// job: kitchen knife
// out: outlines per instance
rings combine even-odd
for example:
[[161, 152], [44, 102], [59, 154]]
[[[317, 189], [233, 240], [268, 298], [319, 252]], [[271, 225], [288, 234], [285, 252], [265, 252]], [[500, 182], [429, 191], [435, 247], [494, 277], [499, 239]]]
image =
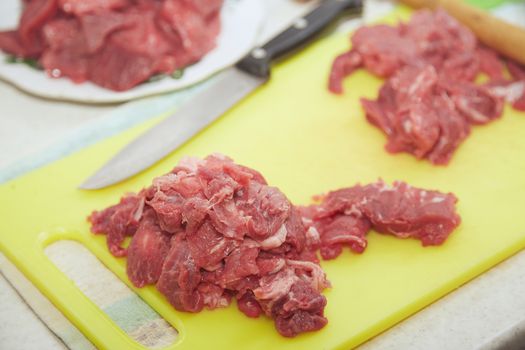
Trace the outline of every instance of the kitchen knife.
[[262, 46], [255, 48], [235, 65], [220, 73], [213, 84], [197, 94], [179, 108], [175, 113], [148, 130], [126, 146], [80, 186], [81, 189], [99, 189], [122, 181], [148, 168], [182, 145], [193, 136], [224, 113], [231, 107], [270, 78], [270, 66], [271, 62], [311, 39], [321, 31], [344, 11], [349, 13], [360, 14], [362, 10], [362, 0], [325, 0], [305, 16], [294, 21], [292, 25]]

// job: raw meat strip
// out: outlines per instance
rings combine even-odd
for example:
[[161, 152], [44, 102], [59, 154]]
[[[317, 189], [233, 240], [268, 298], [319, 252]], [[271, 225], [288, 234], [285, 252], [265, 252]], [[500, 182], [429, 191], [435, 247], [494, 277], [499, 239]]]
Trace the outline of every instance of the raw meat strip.
[[318, 196], [322, 201], [318, 204], [301, 208], [307, 230], [315, 230], [320, 237], [320, 252], [324, 259], [332, 259], [338, 256], [342, 251], [343, 246], [347, 245], [355, 252], [362, 253], [367, 245], [365, 236], [371, 228], [379, 232], [391, 234], [400, 238], [415, 238], [420, 240], [423, 246], [442, 244], [460, 223], [460, 218], [455, 210], [456, 197], [452, 194], [444, 194], [439, 192], [415, 188], [403, 182], [395, 182], [392, 187], [381, 181], [364, 186], [359, 185], [331, 192], [324, 196]]

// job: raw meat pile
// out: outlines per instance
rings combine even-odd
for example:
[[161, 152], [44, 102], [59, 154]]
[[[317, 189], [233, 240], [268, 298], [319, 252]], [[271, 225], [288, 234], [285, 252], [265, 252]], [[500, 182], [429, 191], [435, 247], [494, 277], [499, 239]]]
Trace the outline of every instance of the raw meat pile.
[[[456, 199], [453, 195], [417, 189], [402, 183], [395, 183], [392, 188], [381, 182], [365, 186], [358, 186], [329, 193], [318, 206], [296, 207], [277, 188], [268, 186], [261, 174], [256, 171], [234, 163], [227, 157], [216, 154], [203, 159], [185, 158], [171, 172], [154, 180], [152, 185], [137, 194], [128, 194], [121, 199], [120, 203], [100, 211], [93, 212], [89, 218], [94, 233], [107, 235], [107, 243], [112, 254], [119, 257], [127, 256], [127, 273], [132, 283], [139, 288], [153, 283], [177, 310], [192, 312], [228, 306], [233, 297], [237, 299], [238, 308], [249, 317], [257, 317], [262, 314], [272, 318], [279, 333], [288, 337], [322, 328], [328, 322], [323, 314], [327, 299], [320, 293], [330, 285], [319, 263], [316, 252], [319, 248], [324, 258], [335, 258], [345, 244], [358, 253], [366, 247], [365, 233], [371, 228], [400, 237], [416, 237], [426, 245], [440, 245], [460, 222], [455, 210]], [[126, 236], [132, 236], [128, 249], [122, 246]]]
[[[505, 99], [517, 109], [525, 110], [525, 69], [512, 61], [508, 61], [508, 67], [513, 79], [504, 79], [504, 62], [496, 52], [478, 43], [473, 33], [442, 10], [434, 11], [422, 10], [415, 13], [408, 23], [401, 23], [397, 26], [379, 25], [361, 28], [351, 37], [352, 49], [334, 59], [328, 88], [335, 93], [342, 93], [342, 80], [356, 69], [363, 67], [379, 77], [388, 78], [380, 90], [377, 100], [361, 99], [368, 121], [382, 130], [388, 138], [386, 149], [391, 153], [408, 152], [419, 158], [426, 158], [434, 164], [447, 164], [456, 148], [470, 133], [471, 125], [485, 124], [501, 116]], [[481, 85], [473, 83], [479, 73], [485, 73], [489, 78], [489, 82]]]
[[0, 33], [0, 49], [18, 57], [37, 59], [49, 76], [56, 78], [65, 76], [78, 84], [88, 80], [103, 87], [117, 91], [127, 90], [157, 74], [169, 74], [198, 60], [215, 46], [215, 40], [220, 30], [220, 11], [223, 0], [204, 1], [200, 0], [25, 0], [23, 13], [20, 20], [18, 29]]

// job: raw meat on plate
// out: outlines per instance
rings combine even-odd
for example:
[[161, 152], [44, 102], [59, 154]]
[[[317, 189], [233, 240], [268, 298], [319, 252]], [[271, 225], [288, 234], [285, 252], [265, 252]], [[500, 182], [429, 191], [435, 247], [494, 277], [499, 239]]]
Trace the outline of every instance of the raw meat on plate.
[[77, 83], [89, 81], [106, 88], [117, 91], [128, 90], [158, 74], [170, 74], [197, 61], [215, 47], [215, 42], [220, 30], [220, 11], [223, 1], [177, 0], [148, 1], [140, 0], [34, 0], [25, 2], [24, 10], [17, 29], [0, 33], [0, 49], [17, 57], [37, 59], [49, 76], [54, 78], [67, 77]]

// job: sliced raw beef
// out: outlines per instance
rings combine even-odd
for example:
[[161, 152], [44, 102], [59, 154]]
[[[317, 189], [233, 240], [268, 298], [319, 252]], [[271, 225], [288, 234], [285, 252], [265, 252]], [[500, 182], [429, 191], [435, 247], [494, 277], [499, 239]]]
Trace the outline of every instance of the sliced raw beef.
[[503, 98], [513, 106], [516, 110], [525, 111], [525, 79], [521, 79], [523, 80], [511, 81], [503, 80], [493, 81], [486, 85], [488, 89], [493, 95]]
[[136, 22], [134, 18], [118, 12], [108, 12], [99, 13], [86, 15], [79, 18], [81, 24], [82, 32], [84, 33], [86, 50], [88, 53], [92, 54], [103, 48], [107, 38], [111, 34], [116, 31], [123, 28], [136, 26]]
[[[319, 330], [328, 323], [323, 311], [328, 300], [320, 293], [330, 285], [318, 261], [317, 250], [324, 259], [333, 259], [341, 253], [345, 245], [357, 253], [362, 253], [367, 245], [366, 235], [371, 228], [400, 237], [413, 237], [421, 240], [424, 245], [437, 245], [442, 243], [461, 220], [455, 212], [456, 199], [453, 195], [413, 188], [404, 183], [395, 183], [391, 188], [382, 182], [334, 191], [323, 197], [320, 204], [304, 207], [293, 206], [282, 192], [268, 185], [259, 172], [236, 164], [229, 158], [216, 154], [203, 159], [185, 158], [169, 173], [154, 180], [152, 185], [138, 193], [125, 195], [118, 204], [103, 210], [93, 212], [89, 217], [92, 232], [107, 234], [108, 246], [112, 254], [119, 257], [127, 254], [127, 273], [131, 282], [139, 288], [154, 283], [157, 288], [177, 310], [191, 312], [228, 306], [232, 298], [236, 298], [239, 310], [249, 317], [258, 317], [263, 314], [274, 319], [276, 328], [283, 336], [292, 337], [304, 332]], [[127, 249], [121, 245], [127, 236], [133, 236]]]
[[24, 3], [24, 11], [20, 19], [18, 29], [0, 32], [0, 49], [6, 52], [20, 57], [29, 58], [39, 57], [45, 48], [46, 44], [41, 32], [41, 27], [57, 13], [57, 7], [56, 0], [33, 0]]
[[[232, 297], [239, 299], [239, 309], [250, 317], [256, 317], [262, 313], [275, 319], [276, 328], [283, 336], [294, 336], [303, 332], [318, 330], [328, 322], [322, 314], [327, 300], [319, 293], [330, 285], [316, 260], [314, 252], [306, 252], [306, 231], [298, 212], [277, 188], [270, 187], [258, 172], [234, 163], [229, 158], [219, 155], [212, 155], [203, 160], [189, 158], [183, 161], [170, 173], [155, 179], [152, 185], [139, 193], [126, 196], [116, 205], [92, 214], [89, 218], [94, 233], [107, 233], [110, 250], [116, 256], [128, 255], [127, 272], [132, 283], [138, 287], [154, 283], [176, 309], [191, 312], [228, 306]], [[121, 246], [125, 236], [134, 235], [127, 250]]]
[[[198, 292], [198, 287], [202, 279], [200, 267], [196, 265], [187, 242], [182, 235], [176, 235], [171, 243], [171, 248], [165, 259], [162, 269], [160, 277], [156, 285], [159, 291], [165, 295], [168, 300], [176, 309], [191, 312], [198, 312], [204, 308], [203, 296]], [[142, 266], [137, 268], [143, 269]]]
[[[422, 10], [415, 13], [408, 22], [394, 26], [378, 25], [360, 28], [352, 35], [352, 49], [335, 58], [329, 78], [329, 89], [335, 93], [342, 93], [342, 80], [362, 66], [379, 77], [387, 78], [376, 100], [361, 99], [368, 121], [382, 130], [389, 139], [385, 147], [390, 153], [406, 152], [440, 165], [447, 164], [457, 148], [470, 133], [470, 125], [487, 124], [502, 115], [504, 98], [517, 109], [525, 109], [525, 71], [517, 64], [509, 60], [508, 67], [513, 76], [512, 80], [503, 79], [504, 63], [496, 52], [478, 43], [473, 33], [442, 10], [434, 11]], [[485, 86], [473, 83], [479, 73], [484, 73], [491, 79]]]
[[460, 144], [470, 133], [470, 125], [458, 111], [456, 105], [452, 99], [448, 94], [442, 92], [433, 96], [433, 99], [431, 104], [436, 114], [440, 132], [438, 140], [431, 149], [425, 156], [429, 160], [435, 164], [447, 164], [450, 160], [454, 152]]
[[45, 46], [45, 42], [41, 39], [41, 27], [57, 13], [57, 7], [56, 0], [32, 0], [32, 1], [24, 3], [24, 10], [20, 19], [18, 33], [21, 43], [25, 50], [35, 55], [41, 53]]
[[329, 81], [329, 87], [332, 92], [339, 94], [343, 92], [342, 82], [344, 77], [351, 75], [355, 70], [361, 67], [363, 62], [362, 57], [358, 52], [353, 50], [342, 54], [335, 59], [332, 65]]
[[33, 57], [37, 56], [41, 53], [41, 49], [39, 45], [32, 47], [27, 47], [23, 44], [18, 32], [19, 31], [13, 30], [6, 31], [0, 32], [0, 48], [4, 51], [18, 57]]
[[369, 220], [361, 215], [361, 213], [349, 214], [342, 213], [327, 217], [319, 216], [316, 206], [305, 210], [305, 224], [310, 231], [314, 231], [320, 238], [317, 245], [323, 259], [327, 260], [335, 258], [341, 254], [344, 246], [348, 246], [354, 253], [363, 253], [368, 244], [365, 236], [371, 228], [371, 224]]
[[215, 39], [218, 34], [220, 29], [219, 12], [222, 2], [218, 1], [212, 1], [210, 5], [196, 4], [189, 0], [184, 1], [178, 0], [165, 0], [159, 13], [160, 18], [166, 22], [171, 26], [172, 30], [176, 32], [180, 38], [181, 44], [183, 48], [189, 56], [189, 60], [195, 60], [201, 57], [215, 46]]
[[451, 97], [455, 104], [456, 108], [466, 119], [471, 124], [486, 124], [497, 118], [501, 117], [504, 100], [497, 96], [484, 86], [479, 86], [469, 82], [450, 82], [450, 81], [442, 85], [447, 94]]
[[132, 283], [138, 287], [142, 287], [147, 284], [152, 284], [156, 283], [160, 276], [165, 258], [170, 248], [170, 243], [171, 235], [162, 231], [156, 221], [156, 213], [151, 209], [145, 212], [129, 246], [127, 250], [127, 272]]
[[15, 56], [27, 58], [37, 58], [49, 76], [54, 78], [67, 77], [76, 83], [90, 81], [103, 87], [117, 91], [127, 90], [158, 74], [169, 74], [197, 61], [215, 47], [215, 42], [220, 30], [220, 10], [224, 0], [216, 0], [204, 3], [200, 0], [165, 0], [159, 1], [103, 0], [35, 0], [25, 3], [24, 11], [17, 30], [0, 32], [0, 49]]
[[89, 73], [89, 61], [85, 37], [81, 33], [81, 25], [77, 19], [55, 19], [47, 23], [43, 28], [43, 35], [50, 48], [45, 50], [40, 58], [40, 62], [48, 74], [56, 78], [63, 76], [67, 76], [74, 82], [84, 82]]
[[58, 0], [59, 7], [64, 13], [71, 14], [78, 16], [82, 16], [91, 13], [102, 12], [108, 10], [117, 10], [122, 9], [129, 5], [130, 1], [128, 0]]
[[503, 78], [504, 67], [505, 67], [497, 52], [487, 47], [479, 46], [477, 49], [477, 55], [479, 60], [480, 68], [481, 72], [485, 73], [491, 80], [494, 80]]
[[92, 224], [91, 231], [96, 234], [106, 234], [108, 247], [112, 254], [116, 256], [126, 256], [127, 250], [121, 246], [126, 236], [133, 236], [138, 229], [139, 223], [143, 216], [145, 201], [142, 194], [128, 194], [122, 198], [118, 204], [109, 207], [101, 211], [95, 211], [90, 215], [88, 219]]
[[508, 60], [507, 62], [507, 66], [510, 73], [515, 80], [525, 80], [525, 66], [524, 66], [512, 61], [513, 60]]
[[319, 204], [302, 208], [305, 224], [309, 230], [315, 230], [320, 237], [320, 252], [324, 259], [332, 259], [338, 256], [342, 251], [343, 246], [349, 246], [354, 252], [362, 253], [367, 245], [365, 236], [371, 228], [382, 233], [388, 233], [400, 238], [412, 237], [421, 240], [423, 246], [442, 244], [456, 227], [460, 224], [460, 218], [455, 211], [455, 204], [458, 200], [454, 195], [414, 188], [402, 182], [395, 182], [391, 187], [381, 181], [364, 186], [359, 185], [331, 192], [324, 196]]
[[509, 71], [513, 79], [509, 81], [502, 78], [490, 81], [486, 85], [491, 92], [497, 96], [504, 98], [507, 102], [511, 103], [514, 108], [521, 111], [525, 111], [525, 67], [512, 61], [508, 60], [507, 65]]
[[[413, 154], [418, 158], [426, 158], [437, 164], [446, 164], [459, 144], [467, 137], [470, 131], [469, 117], [472, 115], [484, 121], [488, 121], [500, 115], [501, 110], [489, 111], [479, 110], [486, 105], [478, 102], [478, 95], [473, 96], [469, 94], [479, 90], [485, 92], [484, 88], [469, 85], [464, 89], [455, 88], [455, 91], [446, 90], [441, 82], [434, 67], [430, 65], [420, 67], [407, 66], [395, 73], [382, 87], [377, 100], [362, 99], [362, 105], [366, 113], [367, 119], [382, 130], [388, 138], [386, 149], [391, 153], [406, 152]], [[486, 107], [496, 106], [500, 108], [501, 104], [491, 104], [491, 98]], [[448, 83], [454, 88], [454, 83]]]

